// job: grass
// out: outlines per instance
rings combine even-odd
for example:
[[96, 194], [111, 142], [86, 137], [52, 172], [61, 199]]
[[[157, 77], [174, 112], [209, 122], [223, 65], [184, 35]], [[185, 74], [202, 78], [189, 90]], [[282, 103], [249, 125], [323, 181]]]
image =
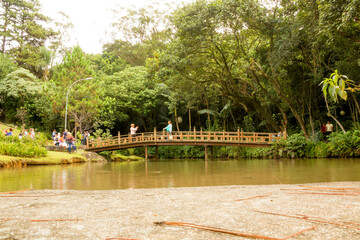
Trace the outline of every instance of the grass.
[[67, 163], [84, 162], [88, 161], [86, 158], [81, 155], [81, 153], [74, 153], [70, 154], [66, 152], [60, 152], [48, 151], [48, 153], [46, 157], [33, 158], [17, 157], [2, 155], [0, 155], [0, 165], [8, 164], [13, 162], [20, 161], [27, 165], [43, 165], [62, 164]]
[[113, 161], [140, 161], [144, 160], [144, 158], [137, 156], [132, 155], [130, 156], [126, 156], [119, 154], [113, 154], [110, 157], [112, 162]]

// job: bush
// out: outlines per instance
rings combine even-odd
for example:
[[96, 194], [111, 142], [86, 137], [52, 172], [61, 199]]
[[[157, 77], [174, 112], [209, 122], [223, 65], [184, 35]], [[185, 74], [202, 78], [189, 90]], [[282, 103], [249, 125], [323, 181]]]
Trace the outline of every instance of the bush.
[[292, 153], [297, 157], [304, 157], [306, 152], [307, 141], [305, 137], [301, 134], [293, 134], [287, 139], [285, 148], [288, 152], [292, 154]]
[[0, 135], [0, 155], [5, 155], [17, 157], [30, 157], [28, 158], [37, 157], [43, 157], [47, 155], [47, 150], [43, 146], [47, 143], [41, 138], [38, 140], [34, 140], [30, 138], [26, 138], [20, 139], [16, 136], [6, 136]]

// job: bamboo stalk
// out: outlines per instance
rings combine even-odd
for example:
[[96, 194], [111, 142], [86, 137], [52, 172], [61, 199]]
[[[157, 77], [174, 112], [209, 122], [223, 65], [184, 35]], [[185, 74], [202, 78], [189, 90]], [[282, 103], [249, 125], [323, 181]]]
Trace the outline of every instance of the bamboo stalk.
[[267, 195], [262, 195], [245, 198], [241, 199], [234, 200], [237, 201], [241, 201], [251, 199], [258, 198], [267, 197], [273, 194], [271, 193]]

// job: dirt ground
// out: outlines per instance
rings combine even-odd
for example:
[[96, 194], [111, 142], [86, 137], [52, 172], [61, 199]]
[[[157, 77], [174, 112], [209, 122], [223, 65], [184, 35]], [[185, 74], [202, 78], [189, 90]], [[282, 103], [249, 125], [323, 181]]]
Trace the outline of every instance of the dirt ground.
[[360, 239], [360, 182], [342, 182], [340, 183], [325, 183], [298, 185], [228, 186], [212, 187], [172, 188], [146, 189], [134, 189], [102, 191], [40, 190], [32, 190], [20, 192], [0, 194], [0, 239], [157, 239], [207, 239], [251, 239], [244, 237], [206, 230], [174, 225], [157, 225], [153, 222], [178, 222], [195, 224], [224, 229], [233, 232], [268, 237], [268, 239], [282, 239], [304, 230], [308, 230], [288, 239]]

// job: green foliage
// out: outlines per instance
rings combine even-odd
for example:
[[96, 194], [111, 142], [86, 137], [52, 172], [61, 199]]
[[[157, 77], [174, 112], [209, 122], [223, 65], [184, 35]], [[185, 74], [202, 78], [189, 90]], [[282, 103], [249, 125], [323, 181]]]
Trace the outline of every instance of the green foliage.
[[111, 138], [112, 136], [109, 129], [106, 129], [105, 133], [102, 129], [97, 129], [94, 133], [93, 131], [94, 138], [99, 138], [104, 139]]
[[333, 101], [338, 102], [338, 97], [339, 97], [346, 101], [348, 95], [346, 89], [347, 91], [346, 85], [353, 81], [350, 81], [346, 76], [338, 74], [338, 70], [335, 70], [335, 72], [331, 74], [329, 78], [325, 78], [320, 84], [322, 85], [322, 90], [325, 97], [327, 97], [327, 96], [329, 92], [330, 97]]
[[148, 80], [146, 68], [142, 67], [131, 67], [107, 77], [104, 79], [106, 108], [102, 110], [101, 124], [105, 125], [104, 122], [108, 122], [126, 123], [126, 127], [133, 123], [140, 126], [139, 131], [152, 131], [158, 121], [157, 117], [166, 98], [166, 86]]
[[27, 157], [31, 158], [36, 157], [44, 157], [47, 155], [47, 151], [44, 147], [44, 142], [40, 139], [35, 140], [28, 138], [19, 139], [17, 136], [8, 136], [0, 135], [0, 155], [5, 155], [19, 157]]
[[285, 150], [295, 154], [295, 156], [301, 157], [305, 156], [306, 151], [307, 141], [305, 137], [301, 134], [292, 134], [287, 140]]
[[360, 156], [360, 133], [359, 129], [354, 131], [349, 131], [345, 133], [332, 133], [328, 139], [329, 140], [328, 144], [329, 152], [331, 153], [330, 156], [335, 157], [356, 157]]
[[0, 3], [2, 11], [0, 18], [0, 27], [1, 45], [0, 43], [1, 52], [9, 54], [13, 56], [19, 66], [29, 70], [38, 77], [42, 77], [44, 69], [44, 60], [41, 49], [49, 39], [57, 34], [50, 28], [45, 27], [46, 24], [50, 22], [50, 18], [47, 17], [40, 13], [40, 5], [38, 0], [25, 0], [21, 1], [5, 0]]
[[35, 97], [41, 94], [42, 86], [41, 88], [41, 83], [30, 71], [20, 68], [8, 74], [4, 79], [0, 79], [0, 102], [6, 119], [10, 119], [14, 121], [18, 117], [17, 114], [18, 114], [17, 109], [23, 108], [22, 109], [29, 113], [28, 108], [33, 102]]
[[9, 74], [17, 69], [17, 66], [13, 61], [8, 55], [1, 54], [0, 57], [0, 81], [6, 77]]

